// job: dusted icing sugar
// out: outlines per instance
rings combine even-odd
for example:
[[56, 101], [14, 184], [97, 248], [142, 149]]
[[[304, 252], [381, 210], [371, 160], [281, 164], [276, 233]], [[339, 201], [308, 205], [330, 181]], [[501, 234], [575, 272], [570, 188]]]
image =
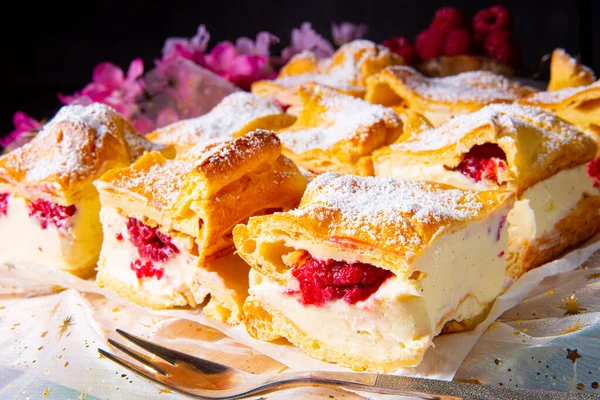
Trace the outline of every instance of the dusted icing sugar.
[[599, 80], [589, 85], [571, 88], [560, 89], [562, 90], [540, 92], [527, 96], [523, 101], [530, 104], [534, 104], [538, 103], [547, 104], [559, 103], [571, 97], [590, 89], [595, 88], [600, 88], [600, 80]]
[[420, 244], [420, 225], [443, 221], [449, 224], [470, 219], [476, 217], [484, 205], [476, 197], [476, 192], [456, 189], [448, 189], [434, 183], [404, 181], [383, 177], [361, 177], [331, 173], [318, 175], [309, 185], [306, 194], [311, 198], [309, 203], [291, 212], [298, 216], [309, 216], [315, 218], [326, 219], [329, 212], [340, 213], [344, 223], [343, 230], [352, 235], [361, 232], [376, 235], [372, 230], [387, 227], [398, 232], [397, 237], [385, 239], [378, 236], [378, 240], [386, 240], [390, 244], [397, 240], [400, 244]]
[[166, 144], [189, 144], [204, 143], [205, 145], [232, 139], [234, 134], [241, 130], [244, 126], [259, 118], [268, 116], [281, 114], [283, 110], [270, 100], [259, 97], [246, 92], [235, 92], [226, 97], [208, 113], [197, 118], [177, 122], [156, 132], [154, 141]]
[[447, 77], [429, 78], [419, 73], [411, 67], [403, 66], [394, 66], [387, 69], [397, 77], [408, 90], [424, 98], [441, 102], [479, 102], [483, 103], [502, 102], [512, 102], [534, 91], [502, 76], [488, 71], [470, 71]]
[[320, 102], [326, 111], [319, 116], [317, 126], [304, 129], [291, 129], [279, 131], [279, 136], [284, 146], [297, 154], [316, 149], [327, 149], [342, 141], [354, 139], [360, 140], [366, 138], [369, 128], [374, 124], [383, 122], [388, 126], [395, 127], [399, 126], [399, 117], [390, 109], [379, 105], [375, 105], [353, 97], [339, 94], [324, 88], [316, 88], [315, 93], [323, 93]]

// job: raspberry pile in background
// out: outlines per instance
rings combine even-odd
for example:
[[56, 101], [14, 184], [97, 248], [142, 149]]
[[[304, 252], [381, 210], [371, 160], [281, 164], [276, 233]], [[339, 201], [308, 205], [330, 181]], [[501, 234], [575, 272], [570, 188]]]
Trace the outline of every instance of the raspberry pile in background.
[[411, 65], [421, 61], [427, 61], [442, 56], [473, 55], [483, 55], [511, 67], [518, 67], [521, 59], [520, 49], [512, 31], [512, 17], [508, 9], [500, 5], [494, 5], [477, 12], [470, 23], [461, 10], [450, 7], [441, 8], [435, 14], [428, 28], [419, 33], [412, 44], [406, 37], [393, 37], [384, 41], [383, 44], [402, 57], [407, 64]]

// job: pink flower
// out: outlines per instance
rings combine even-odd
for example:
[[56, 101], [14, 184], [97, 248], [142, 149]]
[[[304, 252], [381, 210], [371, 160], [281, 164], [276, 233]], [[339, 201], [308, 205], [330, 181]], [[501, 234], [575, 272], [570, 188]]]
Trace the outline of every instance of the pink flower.
[[368, 32], [368, 25], [364, 24], [360, 24], [356, 25], [352, 23], [348, 22], [344, 22], [339, 25], [335, 23], [332, 24], [332, 35], [334, 43], [338, 46], [342, 46], [344, 44], [355, 40], [364, 38]]
[[156, 62], [159, 80], [154, 79], [146, 83], [149, 92], [154, 93], [166, 92], [172, 97], [182, 101], [186, 102], [195, 94], [195, 88], [192, 84], [188, 68], [181, 64], [182, 58], [175, 54]]
[[261, 32], [257, 34], [256, 40], [254, 43], [249, 37], [241, 37], [237, 39], [235, 45], [237, 53], [240, 54], [256, 55], [264, 57], [268, 59], [270, 56], [270, 46], [279, 42], [279, 38], [276, 36], [268, 32]]
[[152, 120], [148, 118], [142, 116], [137, 118], [133, 121], [133, 126], [136, 131], [142, 134], [146, 134], [155, 130], [156, 126]]
[[159, 128], [164, 126], [169, 125], [179, 120], [179, 116], [175, 110], [171, 108], [166, 108], [162, 110], [161, 110], [157, 117], [157, 119], [156, 123]]
[[275, 77], [276, 73], [270, 69], [267, 57], [259, 55], [239, 54], [232, 42], [225, 41], [218, 44], [204, 58], [204, 66], [221, 77], [228, 80], [239, 87], [247, 90], [253, 82], [263, 79], [271, 79]]
[[282, 56], [280, 60], [281, 63], [285, 63], [295, 55], [305, 50], [310, 50], [320, 57], [328, 57], [332, 55], [334, 51], [334, 49], [331, 43], [313, 30], [312, 25], [308, 22], [304, 22], [299, 29], [295, 27], [292, 31], [291, 44], [282, 50]]
[[126, 76], [121, 68], [111, 63], [107, 62], [101, 63], [94, 68], [92, 82], [85, 86], [82, 91], [69, 96], [58, 93], [59, 100], [64, 104], [85, 104], [91, 102], [99, 102], [111, 106], [126, 117], [129, 118], [135, 110], [135, 99], [143, 90], [143, 83], [137, 79], [142, 76], [144, 69], [142, 60], [138, 58], [131, 62]]
[[210, 39], [210, 35], [205, 26], [202, 24], [198, 27], [196, 35], [189, 39], [181, 37], [177, 37], [169, 38], [166, 40], [162, 50], [163, 59], [169, 58], [176, 55], [199, 63], [203, 57]]
[[32, 117], [23, 112], [19, 111], [14, 114], [13, 118], [13, 122], [15, 129], [7, 135], [1, 138], [0, 139], [0, 145], [5, 148], [16, 143], [20, 142], [27, 134], [27, 133], [41, 129], [42, 125], [41, 123]]

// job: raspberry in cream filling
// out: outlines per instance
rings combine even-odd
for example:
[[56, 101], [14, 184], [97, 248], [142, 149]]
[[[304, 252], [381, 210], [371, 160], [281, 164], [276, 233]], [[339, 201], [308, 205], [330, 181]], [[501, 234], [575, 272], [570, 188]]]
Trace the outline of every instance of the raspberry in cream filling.
[[588, 171], [588, 175], [594, 179], [594, 187], [599, 188], [600, 190], [600, 157], [595, 160], [588, 163], [587, 169]]
[[507, 170], [506, 153], [496, 144], [492, 143], [486, 143], [481, 145], [477, 145], [471, 148], [462, 161], [456, 168], [461, 173], [477, 182], [479, 182], [485, 179], [493, 181], [499, 184], [501, 183], [498, 176], [500, 172]]
[[75, 214], [77, 209], [75, 205], [65, 206], [60, 205], [44, 199], [39, 199], [29, 203], [28, 208], [29, 216], [38, 220], [42, 229], [47, 229], [49, 224], [51, 224], [58, 228], [66, 228], [69, 218]]
[[138, 279], [156, 277], [158, 280], [162, 278], [164, 271], [162, 267], [153, 265], [156, 263], [164, 263], [168, 261], [173, 254], [179, 253], [179, 249], [173, 244], [170, 237], [162, 233], [155, 227], [149, 226], [134, 218], [129, 218], [127, 222], [127, 229], [131, 242], [136, 248], [140, 259], [133, 260], [130, 265], [131, 269], [134, 270]]
[[350, 305], [365, 300], [375, 293], [386, 279], [392, 276], [392, 272], [364, 263], [350, 263], [328, 259], [324, 260], [315, 258], [310, 258], [301, 265], [293, 270], [292, 274], [299, 283], [302, 304], [321, 306], [330, 301], [342, 299]]
[[8, 207], [8, 198], [9, 194], [7, 193], [0, 193], [0, 215], [4, 215], [5, 216], [7, 215]]

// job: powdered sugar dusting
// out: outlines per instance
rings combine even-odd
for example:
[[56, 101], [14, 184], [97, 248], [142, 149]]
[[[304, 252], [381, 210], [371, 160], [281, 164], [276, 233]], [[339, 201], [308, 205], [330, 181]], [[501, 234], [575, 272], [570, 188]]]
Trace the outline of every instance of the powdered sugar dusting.
[[282, 110], [275, 103], [268, 99], [264, 99], [246, 92], [235, 92], [226, 97], [208, 113], [197, 118], [181, 121], [166, 127], [156, 132], [154, 141], [165, 144], [188, 145], [199, 143], [209, 144], [229, 140], [240, 130], [255, 119], [271, 115], [281, 114]]
[[[424, 224], [444, 222], [450, 224], [474, 218], [484, 206], [478, 201], [474, 191], [454, 189], [444, 189], [438, 185], [430, 183], [401, 181], [385, 177], [361, 177], [331, 173], [326, 173], [318, 176], [308, 185], [307, 192], [312, 194], [311, 202], [291, 212], [298, 216], [322, 219], [327, 218], [327, 212], [341, 213], [344, 223], [343, 231], [349, 235], [354, 235], [358, 232], [365, 232], [378, 241], [387, 240], [387, 245], [402, 244], [417, 245], [421, 243], [420, 228]], [[389, 229], [402, 232], [406, 235], [388, 239], [380, 236], [381, 229]]]
[[303, 129], [289, 129], [280, 131], [279, 136], [283, 145], [297, 154], [316, 149], [327, 149], [344, 140], [366, 138], [368, 128], [374, 124], [381, 122], [395, 126], [399, 126], [399, 117], [390, 109], [379, 105], [375, 105], [353, 97], [339, 94], [324, 88], [316, 87], [315, 93], [323, 93], [321, 104], [327, 110], [318, 117], [323, 122], [314, 127]]
[[280, 86], [287, 88], [294, 88], [306, 83], [312, 82], [343, 91], [360, 91], [365, 89], [361, 87], [353, 85], [352, 83], [341, 80], [335, 77], [324, 74], [300, 74], [296, 75], [293, 75], [277, 78], [274, 82]]
[[429, 78], [419, 73], [411, 67], [403, 66], [395, 66], [388, 68], [409, 90], [426, 99], [443, 102], [479, 102], [483, 103], [504, 102], [512, 102], [532, 92], [533, 89], [523, 86], [500, 75], [487, 71], [470, 71], [447, 77]]
[[540, 149], [540, 153], [547, 154], [552, 151], [557, 151], [561, 146], [566, 145], [569, 141], [579, 137], [579, 133], [575, 128], [561, 120], [553, 114], [534, 107], [523, 106], [512, 104], [494, 104], [483, 108], [476, 112], [452, 118], [444, 124], [436, 128], [426, 130], [406, 138], [390, 147], [394, 150], [418, 152], [436, 150], [455, 144], [475, 129], [488, 125], [496, 132], [496, 137], [502, 136], [509, 137], [516, 135], [520, 126], [530, 126], [546, 137], [543, 143], [544, 149]]
[[526, 97], [523, 102], [530, 104], [552, 104], [559, 103], [571, 97], [590, 89], [595, 88], [600, 88], [600, 79], [590, 85], [571, 88], [567, 88], [559, 90], [553, 91], [547, 91], [535, 93]]

